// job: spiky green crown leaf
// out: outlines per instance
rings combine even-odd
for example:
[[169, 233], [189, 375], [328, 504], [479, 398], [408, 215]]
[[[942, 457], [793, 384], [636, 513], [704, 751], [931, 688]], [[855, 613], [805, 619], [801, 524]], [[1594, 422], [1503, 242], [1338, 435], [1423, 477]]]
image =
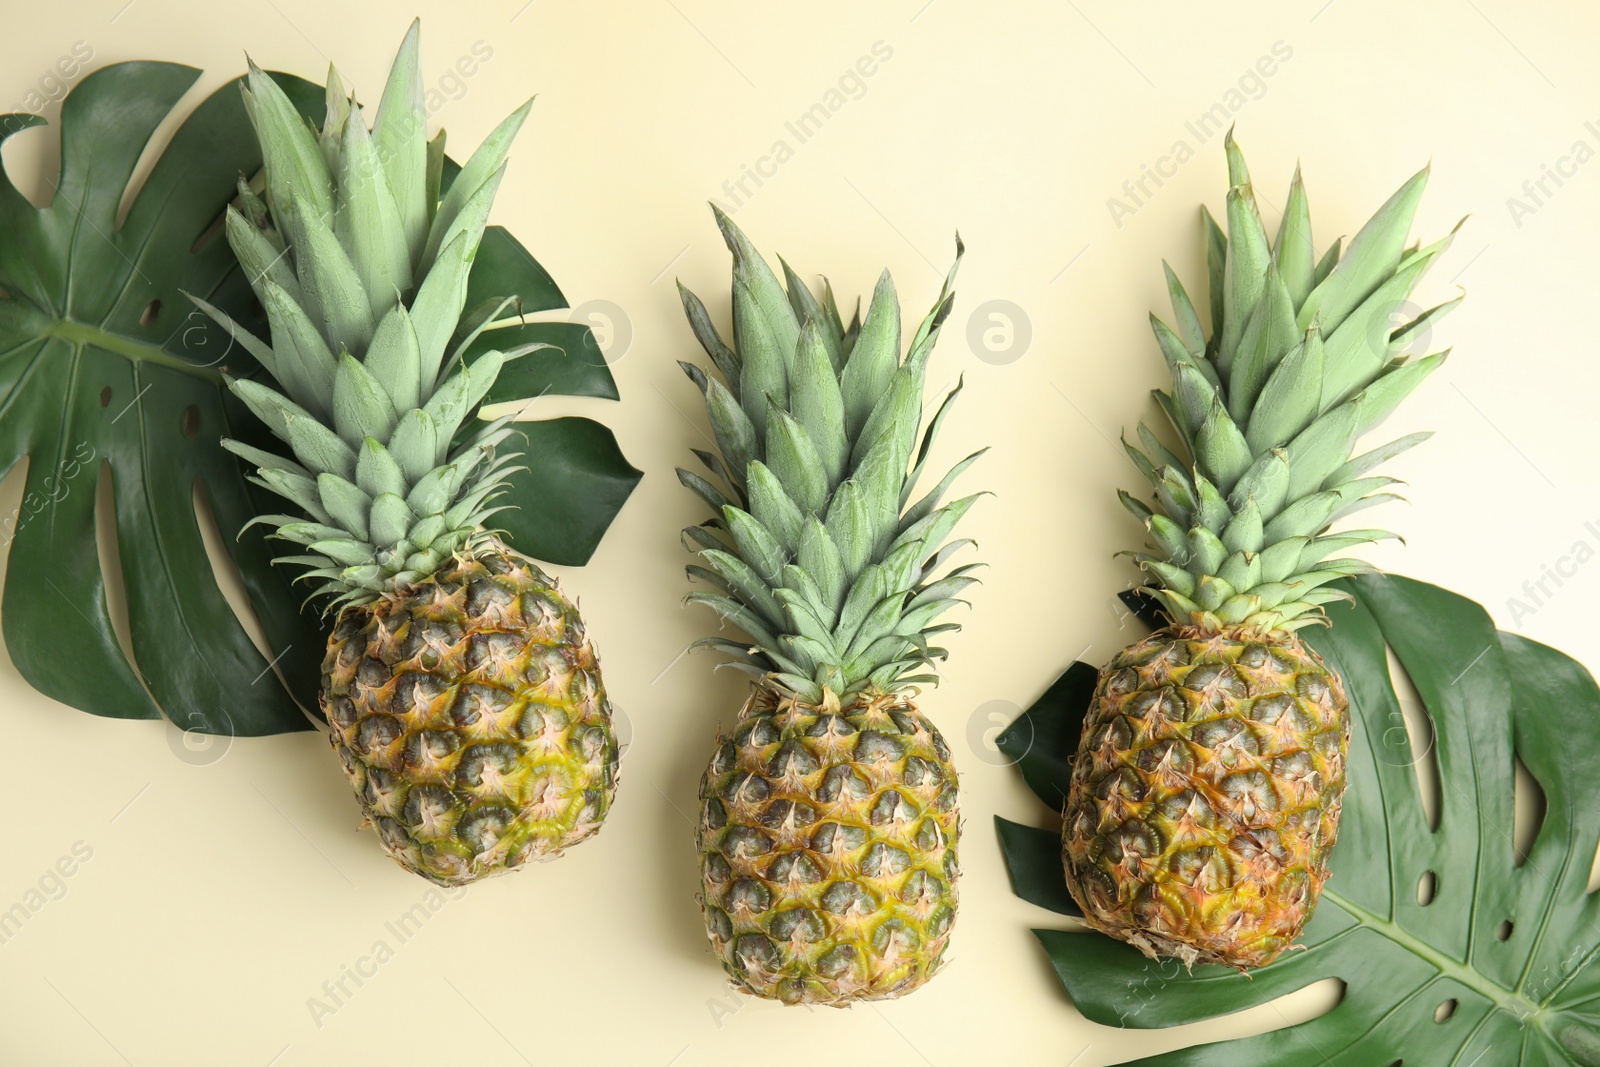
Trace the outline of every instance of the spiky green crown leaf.
[[1378, 465], [1431, 435], [1413, 433], [1352, 459], [1356, 439], [1381, 421], [1448, 356], [1447, 350], [1414, 358], [1408, 351], [1461, 297], [1408, 318], [1409, 294], [1454, 234], [1424, 247], [1404, 245], [1429, 172], [1426, 168], [1407, 181], [1363, 227], [1343, 253], [1338, 240], [1319, 261], [1314, 256], [1306, 194], [1297, 169], [1275, 242], [1268, 243], [1244, 160], [1230, 133], [1225, 141], [1229, 175], [1226, 235], [1204, 209], [1212, 334], [1204, 337], [1198, 314], [1173, 270], [1165, 268], [1175, 325], [1152, 318], [1152, 327], [1173, 379], [1171, 389], [1154, 393], [1181, 441], [1185, 456], [1175, 455], [1145, 424], [1138, 427], [1141, 446], [1123, 445], [1156, 494], [1150, 505], [1122, 492], [1122, 501], [1149, 531], [1153, 541], [1134, 555], [1174, 620], [1214, 628], [1243, 625], [1264, 632], [1292, 630], [1320, 618], [1320, 606], [1344, 595], [1323, 586], [1368, 567], [1357, 558], [1330, 558], [1354, 546], [1396, 536], [1381, 529], [1330, 531], [1332, 524], [1354, 511], [1393, 497], [1394, 479], [1371, 473]]
[[950, 557], [969, 541], [946, 542], [977, 495], [942, 504], [946, 490], [982, 451], [957, 463], [927, 494], [911, 502], [936, 436], [962, 385], [951, 390], [918, 439], [927, 361], [953, 302], [952, 286], [963, 250], [958, 236], [957, 256], [933, 310], [924, 318], [902, 361], [899, 302], [887, 270], [880, 278], [864, 321], [858, 311], [847, 328], [825, 281], [821, 302], [785, 263], [786, 288], [731, 218], [712, 207], [733, 259], [733, 346], [723, 342], [698, 296], [679, 286], [688, 321], [722, 378], [689, 363], [680, 364], [704, 395], [718, 453], [696, 450], [710, 477], [679, 469], [679, 479], [709, 504], [719, 517], [684, 531], [685, 544], [705, 562], [687, 570], [716, 589], [689, 595], [750, 636], [747, 642], [713, 636], [696, 643], [731, 655], [731, 665], [774, 680], [812, 703], [938, 679], [926, 671], [945, 654], [931, 639], [958, 626], [935, 621], [958, 602], [979, 563], [945, 569]]
[[300, 566], [336, 604], [368, 602], [386, 589], [425, 577], [479, 535], [518, 454], [496, 451], [510, 434], [509, 417], [487, 425], [456, 445], [457, 433], [491, 389], [503, 364], [533, 346], [462, 359], [489, 321], [462, 324], [469, 275], [505, 165], [506, 153], [532, 102], [526, 103], [492, 131], [441, 198], [444, 133], [428, 142], [419, 58], [419, 23], [413, 22], [394, 62], [372, 127], [330, 67], [326, 118], [320, 132], [304, 122], [274, 80], [252, 62], [243, 98], [264, 155], [264, 199], [241, 180], [238, 203], [227, 212], [226, 235], [266, 313], [272, 340], [269, 346], [207, 302], [191, 296], [272, 374], [282, 391], [253, 380], [230, 380], [229, 387], [291, 450], [293, 459], [226, 439], [223, 445], [257, 468], [256, 481], [304, 510], [305, 516], [266, 515], [256, 518], [305, 551], [275, 560]]

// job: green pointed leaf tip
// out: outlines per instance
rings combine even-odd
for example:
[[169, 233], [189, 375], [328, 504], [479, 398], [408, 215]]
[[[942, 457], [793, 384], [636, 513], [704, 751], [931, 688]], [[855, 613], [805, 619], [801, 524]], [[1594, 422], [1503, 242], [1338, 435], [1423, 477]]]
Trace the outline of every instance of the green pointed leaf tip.
[[[686, 317], [721, 380], [694, 364], [683, 364], [706, 402], [719, 455], [702, 457], [728, 490], [690, 471], [679, 471], [680, 480], [720, 512], [747, 572], [726, 591], [743, 615], [718, 607], [724, 621], [766, 620], [750, 633], [758, 663], [783, 683], [804, 684], [802, 695], [815, 700], [824, 682], [842, 696], [908, 684], [940, 653], [926, 637], [946, 627], [936, 620], [958, 601], [949, 595], [972, 583], [966, 571], [939, 573], [950, 553], [941, 551], [973, 497], [940, 508], [943, 494], [978, 454], [963, 460], [913, 504], [917, 484], [959, 384], [935, 410], [918, 442], [926, 360], [952, 304], [955, 267], [902, 356], [900, 308], [886, 271], [880, 279], [865, 319], [845, 331], [826, 281], [819, 301], [787, 263], [782, 265], [787, 289], [741, 229], [714, 205], [715, 218], [733, 256], [733, 331], [719, 333], [704, 303], [680, 285]], [[709, 570], [727, 574], [726, 541], [699, 526], [685, 530], [685, 544], [708, 555]], [[728, 491], [749, 494], [749, 508], [734, 505]], [[772, 617], [773, 603], [786, 605], [782, 619]]]
[[[1600, 897], [1587, 889], [1600, 831], [1600, 786], [1591, 770], [1600, 755], [1600, 690], [1586, 668], [1555, 650], [1496, 628], [1480, 604], [1435, 586], [1393, 575], [1371, 574], [1340, 582], [1326, 591], [1355, 598], [1328, 608], [1332, 627], [1309, 627], [1301, 633], [1346, 682], [1354, 722], [1341, 830], [1330, 864], [1334, 873], [1297, 950], [1245, 975], [1218, 968], [1152, 963], [1128, 945], [1097, 935], [1042, 929], [1034, 931], [1078, 1011], [1097, 1024], [1156, 1030], [1256, 1007], [1330, 977], [1345, 986], [1339, 1002], [1318, 1017], [1261, 1035], [1206, 1044], [1137, 1060], [1153, 1067], [1303, 1067], [1308, 1047], [1335, 1063], [1544, 1065], [1593, 1063], [1597, 1026], [1592, 1006], [1600, 988]], [[1077, 665], [999, 738], [1042, 803], [1041, 814], [1059, 812], [1071, 775], [1070, 761], [1097, 675], [1089, 665]], [[1002, 848], [1018, 894], [1044, 907], [1070, 914], [1062, 895], [1059, 834], [1002, 826]], [[1516, 808], [1518, 760], [1542, 789], [1547, 811], [1523, 853], [1519, 853]], [[1403, 665], [1431, 727], [1425, 749], [1414, 748], [1388, 661], [1390, 649]], [[1428, 760], [1445, 786], [1432, 823], [1415, 763]], [[1439, 1008], [1452, 1001], [1453, 1012], [1437, 1023]]]
[[[1225, 143], [1229, 180], [1226, 233], [1203, 208], [1212, 331], [1204, 334], [1194, 304], [1175, 273], [1164, 265], [1174, 327], [1152, 316], [1152, 328], [1173, 379], [1170, 391], [1156, 394], [1183, 442], [1184, 458], [1175, 457], [1147, 431], [1135, 462], [1155, 490], [1150, 511], [1187, 532], [1196, 521], [1206, 528], [1205, 551], [1163, 552], [1171, 566], [1145, 569], [1153, 587], [1176, 594], [1169, 604], [1184, 604], [1194, 589], [1208, 597], [1231, 586], [1230, 612], [1249, 603], [1255, 583], [1294, 583], [1300, 571], [1271, 574], [1238, 568], [1220, 585], [1212, 546], [1249, 502], [1259, 515], [1270, 551], [1276, 536], [1315, 537], [1352, 509], [1384, 498], [1366, 483], [1351, 482], [1360, 492], [1343, 504], [1329, 491], [1349, 487], [1354, 440], [1381, 421], [1443, 360], [1443, 354], [1401, 358], [1460, 298], [1419, 314], [1409, 295], [1450, 239], [1407, 250], [1406, 237], [1427, 177], [1426, 169], [1409, 179], [1345, 247], [1337, 241], [1319, 263], [1312, 245], [1308, 198], [1297, 167], [1276, 237], [1269, 245], [1243, 154], [1230, 134]], [[1201, 514], [1191, 491], [1174, 482], [1173, 461], [1189, 475], [1181, 481], [1215, 486], [1222, 496]], [[1265, 609], [1243, 621], [1266, 630], [1306, 620]], [[1380, 452], [1359, 468], [1362, 473], [1393, 454]], [[1174, 585], [1176, 567], [1186, 572]]]
[[[455, 235], [466, 237], [461, 254], [469, 263], [476, 248], [510, 143], [528, 112], [528, 103], [519, 108], [489, 136], [439, 202], [428, 203], [429, 166], [418, 54], [419, 27], [413, 23], [396, 57], [370, 134], [362, 108], [352, 105], [327, 114], [321, 146], [271, 76], [252, 64], [246, 101], [266, 157], [266, 184], [276, 230], [288, 240], [303, 283], [310, 279], [305, 296], [331, 350], [346, 347], [361, 358], [378, 321], [428, 275], [434, 260]], [[454, 284], [417, 325], [420, 335], [449, 337], [469, 295], [464, 285]]]
[[[452, 525], [431, 535], [460, 542], [495, 514], [515, 547], [543, 559], [568, 564], [585, 562], [640, 475], [622, 457], [608, 431], [586, 420], [557, 420], [532, 432], [557, 451], [537, 454], [543, 469], [532, 474], [494, 455], [506, 432], [486, 429], [475, 416], [483, 404], [527, 399], [550, 392], [616, 397], [613, 381], [586, 326], [554, 323], [485, 329], [507, 316], [566, 305], [546, 273], [504, 229], [485, 226], [512, 141], [529, 112], [530, 100], [499, 125], [462, 169], [442, 155], [442, 135], [429, 143], [420, 75], [419, 25], [414, 21], [399, 49], [370, 132], [363, 111], [331, 70], [318, 140], [272, 77], [253, 65], [245, 100], [264, 150], [270, 219], [245, 200], [247, 212], [231, 214], [228, 235], [269, 313], [273, 347], [245, 341], [301, 407], [336, 431], [343, 450], [305, 421], [286, 420], [263, 393], [245, 400], [310, 468], [380, 485], [398, 503], [380, 503], [366, 528], [382, 578], [399, 576], [411, 567], [412, 518], [398, 501], [426, 501], [428, 520]], [[368, 598], [382, 583], [350, 570], [321, 587], [343, 603]], [[365, 453], [359, 470], [352, 451], [369, 438], [383, 451], [384, 463]], [[280, 478], [271, 484], [303, 506], [304, 486]], [[470, 457], [445, 478], [437, 468], [449, 455]]]

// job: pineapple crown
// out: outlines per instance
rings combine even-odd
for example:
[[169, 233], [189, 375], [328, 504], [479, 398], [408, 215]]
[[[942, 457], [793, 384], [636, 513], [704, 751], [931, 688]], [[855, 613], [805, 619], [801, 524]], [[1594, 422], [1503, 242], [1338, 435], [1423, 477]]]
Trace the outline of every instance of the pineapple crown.
[[1323, 587], [1333, 580], [1371, 568], [1361, 560], [1334, 556], [1351, 547], [1397, 536], [1379, 528], [1329, 532], [1333, 523], [1355, 511], [1394, 497], [1395, 479], [1371, 473], [1378, 465], [1432, 435], [1412, 433], [1352, 459], [1357, 438], [1386, 418], [1447, 357], [1447, 350], [1415, 358], [1407, 353], [1461, 296], [1395, 324], [1422, 274], [1448, 246], [1454, 233], [1426, 247], [1404, 245], [1429, 172], [1425, 168], [1400, 187], [1341, 252], [1341, 239], [1316, 260], [1305, 191], [1297, 168], [1275, 242], [1268, 244], [1242, 153], [1229, 131], [1225, 146], [1229, 175], [1226, 234], [1204, 209], [1212, 335], [1204, 336], [1198, 314], [1173, 270], [1165, 267], [1175, 326], [1151, 316], [1156, 339], [1173, 378], [1171, 389], [1153, 394], [1182, 442], [1187, 460], [1170, 450], [1143, 423], [1137, 428], [1142, 448], [1123, 445], [1156, 494], [1150, 506], [1123, 491], [1121, 501], [1145, 526], [1153, 541], [1132, 556], [1144, 569], [1172, 620], [1214, 630], [1238, 626], [1265, 633], [1291, 630], [1322, 619], [1321, 606], [1346, 595]]
[[225, 234], [269, 320], [270, 346], [198, 296], [191, 298], [261, 364], [278, 383], [228, 378], [229, 389], [289, 447], [293, 459], [226, 438], [222, 445], [257, 468], [253, 481], [298, 506], [305, 515], [268, 514], [255, 519], [305, 551], [274, 560], [307, 568], [299, 578], [322, 580], [314, 595], [332, 594], [330, 607], [371, 601], [388, 589], [420, 579], [478, 541], [517, 455], [496, 450], [511, 433], [509, 417], [463, 433], [505, 362], [537, 346], [485, 352], [467, 363], [464, 353], [510, 300], [463, 315], [469, 274], [504, 169], [506, 153], [532, 102], [525, 104], [494, 129], [442, 196], [444, 132], [428, 141], [419, 60], [419, 23], [413, 23], [392, 66], [372, 129], [335, 69], [328, 72], [326, 117], [320, 131], [303, 120], [283, 90], [253, 62], [241, 90], [264, 157], [264, 198], [240, 180], [238, 201], [226, 211]]
[[688, 601], [705, 604], [750, 636], [746, 642], [711, 636], [694, 644], [727, 653], [731, 665], [773, 682], [814, 705], [938, 680], [933, 673], [918, 673], [946, 655], [929, 638], [959, 626], [934, 622], [958, 602], [979, 563], [944, 569], [949, 558], [970, 540], [945, 542], [978, 495], [941, 503], [953, 480], [977, 459], [981, 450], [958, 463], [923, 497], [911, 502], [934, 440], [962, 385], [954, 386], [919, 437], [927, 360], [953, 303], [952, 285], [963, 251], [958, 235], [956, 258], [932, 311], [923, 319], [902, 361], [899, 304], [888, 271], [881, 275], [864, 321], [858, 309], [847, 329], [825, 279], [821, 302], [785, 262], [786, 289], [740, 229], [713, 204], [717, 222], [733, 257], [733, 346], [721, 339], [700, 299], [679, 285], [687, 318], [722, 380], [689, 363], [679, 363], [703, 394], [718, 451], [694, 450], [710, 477], [679, 469], [678, 478], [712, 507], [718, 517], [684, 531], [685, 545], [704, 562], [686, 569], [717, 591], [689, 593]]

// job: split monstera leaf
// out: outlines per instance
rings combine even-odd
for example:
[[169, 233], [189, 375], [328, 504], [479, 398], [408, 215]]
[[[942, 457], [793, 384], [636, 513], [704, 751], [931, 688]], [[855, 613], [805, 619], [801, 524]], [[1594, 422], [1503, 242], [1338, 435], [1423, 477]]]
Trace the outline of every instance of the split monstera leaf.
[[[1342, 583], [1356, 603], [1328, 606], [1330, 627], [1309, 629], [1306, 639], [1347, 682], [1355, 724], [1340, 837], [1330, 864], [1333, 876], [1301, 941], [1304, 947], [1250, 973], [1148, 960], [1130, 946], [1093, 934], [1044, 929], [1034, 931], [1080, 1013], [1103, 1026], [1157, 1029], [1213, 1018], [1264, 1003], [1329, 977], [1345, 984], [1339, 1004], [1314, 1019], [1260, 1036], [1193, 1047], [1135, 1061], [1153, 1067], [1220, 1067], [1241, 1064], [1293, 1067], [1309, 1062], [1405, 1066], [1600, 1064], [1600, 896], [1587, 889], [1600, 835], [1600, 690], [1583, 666], [1551, 648], [1496, 629], [1481, 605], [1449, 591], [1410, 579], [1374, 573]], [[1096, 669], [1077, 662], [997, 740], [1045, 805], [1060, 811], [1070, 777], [1070, 757], [1095, 683]], [[1053, 912], [1077, 915], [1062, 876], [1059, 833], [996, 818], [1002, 847], [1017, 895]], [[1514, 774], [1519, 758], [1543, 790], [1547, 808], [1525, 857], [1514, 846]], [[1425, 706], [1432, 737], [1413, 748], [1385, 648], [1396, 654]], [[1439, 821], [1429, 824], [1415, 764], [1436, 759], [1440, 789]]]
[[[217, 90], [188, 115], [130, 197], [130, 181], [151, 137], [201, 72], [173, 63], [128, 61], [88, 75], [62, 103], [60, 172], [44, 208], [35, 207], [0, 170], [0, 471], [28, 461], [22, 504], [0, 520], [0, 541], [9, 551], [1, 620], [10, 657], [28, 682], [52, 698], [97, 715], [139, 719], [169, 718], [181, 728], [221, 734], [262, 735], [309, 727], [296, 702], [313, 708], [325, 635], [316, 610], [269, 560], [279, 553], [258, 526], [234, 538], [250, 517], [273, 509], [267, 495], [246, 481], [246, 466], [218, 446], [221, 436], [267, 447], [266, 430], [226, 391], [222, 378], [265, 374], [249, 353], [183, 298], [192, 292], [263, 335], [267, 326], [219, 226], [240, 176], [258, 172], [262, 158], [236, 82]], [[528, 469], [515, 477], [498, 520], [509, 543], [529, 555], [555, 564], [584, 564], [641, 475], [622, 455], [610, 430], [586, 418], [522, 422]], [[591, 332], [582, 323], [521, 321], [487, 330], [465, 355], [468, 360], [492, 346], [549, 345], [509, 366], [484, 403], [522, 400], [549, 393], [617, 398], [615, 384]], [[500, 317], [565, 308], [567, 302], [550, 276], [504, 228], [489, 227], [472, 268], [467, 307], [488, 314], [506, 297], [516, 298]], [[213, 515], [273, 655], [262, 656], [227, 602], [209, 563], [199, 511]], [[101, 554], [117, 556], [126, 593], [131, 658], [118, 642]], [[294, 104], [310, 121], [321, 122], [325, 96], [321, 86], [278, 75]], [[44, 122], [37, 115], [0, 115], [0, 139]], [[111, 480], [112, 515], [96, 519], [100, 477]], [[101, 544], [96, 524], [115, 531], [114, 549]], [[442, 178], [445, 189], [460, 168], [446, 158]], [[272, 678], [275, 665], [289, 684], [289, 693]]]

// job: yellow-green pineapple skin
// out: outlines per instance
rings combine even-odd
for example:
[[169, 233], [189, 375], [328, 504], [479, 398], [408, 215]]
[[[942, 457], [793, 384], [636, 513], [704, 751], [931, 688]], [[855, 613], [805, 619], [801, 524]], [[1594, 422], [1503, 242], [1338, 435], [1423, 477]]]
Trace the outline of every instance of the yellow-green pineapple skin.
[[1067, 885], [1089, 925], [1155, 955], [1246, 969], [1269, 964], [1301, 934], [1328, 877], [1328, 859], [1337, 838], [1350, 732], [1347, 697], [1339, 677], [1291, 633], [1205, 632], [1194, 626], [1163, 629], [1120, 652], [1100, 673], [1075, 760], [1062, 838]]
[[923, 423], [927, 362], [952, 305], [962, 244], [933, 309], [903, 337], [899, 302], [889, 272], [881, 273], [864, 317], [859, 309], [847, 326], [824, 279], [821, 298], [785, 263], [783, 283], [731, 218], [713, 209], [733, 259], [733, 346], [721, 339], [701, 299], [680, 286], [686, 314], [716, 373], [681, 363], [704, 397], [718, 453], [695, 450], [707, 474], [679, 469], [679, 479], [713, 509], [714, 519], [684, 530], [684, 543], [699, 555], [687, 574], [704, 585], [686, 598], [718, 613], [718, 633], [695, 644], [721, 653], [755, 680], [730, 735], [721, 735], [701, 785], [698, 829], [703, 917], [713, 952], [740, 992], [793, 1005], [839, 1007], [902, 996], [923, 986], [942, 966], [957, 911], [958, 780], [949, 748], [913, 700], [947, 654], [938, 637], [960, 626], [937, 621], [958, 604], [980, 564], [948, 562], [969, 541], [949, 541], [952, 530], [981, 493], [946, 502], [946, 491], [982, 451], [923, 481], [934, 439], [960, 383]]
[[957, 906], [959, 812], [956, 773], [944, 738], [903, 692], [818, 707], [764, 685], [754, 688], [731, 736], [723, 737], [701, 783], [698, 838], [703, 878], [702, 903], [712, 949], [738, 989], [791, 1004], [843, 1006], [857, 1000], [892, 999], [919, 988], [941, 967]]
[[1351, 525], [1346, 517], [1397, 496], [1382, 465], [1428, 438], [1422, 431], [1372, 446], [1366, 437], [1445, 362], [1449, 350], [1427, 352], [1432, 327], [1461, 302], [1459, 296], [1397, 322], [1394, 315], [1453, 238], [1413, 243], [1408, 235], [1429, 176], [1426, 168], [1407, 179], [1352, 237], [1319, 250], [1313, 240], [1308, 195], [1297, 170], [1274, 239], [1267, 235], [1244, 156], [1230, 134], [1223, 140], [1228, 173], [1225, 227], [1202, 210], [1209, 298], [1197, 308], [1174, 269], [1165, 267], [1173, 324], [1151, 315], [1151, 325], [1172, 383], [1154, 394], [1168, 430], [1165, 436], [1143, 423], [1125, 450], [1153, 495], [1119, 494], [1143, 528], [1146, 542], [1131, 553], [1168, 625], [1115, 656], [1100, 675], [1080, 738], [1064, 812], [1062, 839], [1066, 883], [1090, 926], [1152, 955], [1248, 970], [1277, 960], [1306, 927], [1329, 875], [1345, 789], [1350, 720], [1344, 684], [1297, 635], [1300, 628], [1330, 622], [1324, 607], [1353, 597], [1341, 580], [1374, 568], [1349, 550], [1397, 536], [1384, 529]]
[[325, 653], [320, 700], [333, 746], [382, 845], [402, 867], [441, 885], [463, 885], [550, 857], [596, 833], [610, 807], [617, 783], [618, 750], [599, 666], [577, 609], [539, 568], [493, 536], [485, 522], [500, 509], [519, 454], [505, 450], [513, 416], [480, 417], [504, 364], [542, 345], [474, 346], [480, 337], [509, 339], [490, 328], [506, 319], [516, 297], [470, 298], [474, 262], [510, 149], [531, 100], [501, 122], [442, 191], [443, 130], [429, 140], [417, 21], [400, 45], [375, 113], [361, 109], [336, 70], [329, 68], [324, 122], [312, 128], [273, 77], [252, 62], [242, 98], [264, 156], [263, 188], [259, 194], [243, 181], [226, 218], [227, 238], [270, 321], [270, 345], [197, 296], [190, 298], [258, 361], [266, 374], [226, 379], [230, 390], [288, 448], [274, 453], [231, 438], [221, 443], [256, 469], [252, 480], [291, 506], [253, 519], [291, 548], [273, 562], [292, 565], [337, 622]]
[[597, 832], [612, 803], [618, 779], [618, 744], [596, 654], [576, 608], [537, 566], [496, 540], [488, 539], [426, 579], [366, 604], [346, 609], [330, 641], [323, 668], [322, 708], [331, 726], [330, 736], [362, 807], [387, 852], [404, 868], [441, 885], [462, 885], [556, 855]]

